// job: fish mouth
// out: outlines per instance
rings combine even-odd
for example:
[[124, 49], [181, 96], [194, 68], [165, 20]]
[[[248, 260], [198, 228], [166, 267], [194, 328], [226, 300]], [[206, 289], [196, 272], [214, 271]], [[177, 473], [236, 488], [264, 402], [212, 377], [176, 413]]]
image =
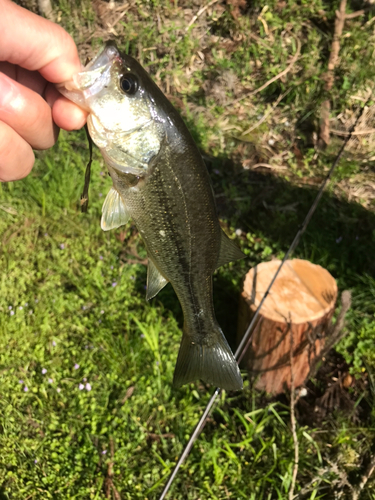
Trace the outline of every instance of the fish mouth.
[[110, 79], [111, 68], [115, 62], [121, 63], [122, 59], [115, 43], [110, 40], [99, 53], [85, 66], [81, 72], [77, 73], [68, 81], [56, 85], [57, 90], [63, 95], [87, 111], [91, 110], [88, 103], [90, 98], [94, 96], [102, 90], [109, 83]]
[[82, 72], [83, 73], [90, 71], [97, 70], [111, 64], [116, 60], [121, 60], [120, 54], [118, 49], [116, 45], [113, 41], [107, 41], [105, 45], [101, 51], [92, 59], [88, 63], [84, 68]]

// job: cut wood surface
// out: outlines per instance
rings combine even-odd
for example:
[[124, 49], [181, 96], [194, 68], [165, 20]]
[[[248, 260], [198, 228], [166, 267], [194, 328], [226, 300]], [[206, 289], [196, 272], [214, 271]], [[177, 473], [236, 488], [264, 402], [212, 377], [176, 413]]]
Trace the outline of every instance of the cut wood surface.
[[[333, 314], [337, 295], [337, 286], [334, 279], [326, 269], [304, 260], [294, 259], [286, 262], [281, 271], [261, 309], [259, 318], [255, 327], [250, 346], [244, 358], [244, 362], [250, 373], [256, 380], [255, 384], [256, 388], [265, 390], [270, 393], [277, 394], [290, 387], [291, 374], [290, 361], [291, 329], [293, 337], [293, 369], [296, 388], [302, 384], [309, 373], [312, 360], [317, 356], [324, 345], [324, 336]], [[240, 301], [238, 332], [238, 341], [240, 341], [267, 288], [280, 264], [279, 259], [270, 262], [262, 263], [250, 270], [246, 276]]]

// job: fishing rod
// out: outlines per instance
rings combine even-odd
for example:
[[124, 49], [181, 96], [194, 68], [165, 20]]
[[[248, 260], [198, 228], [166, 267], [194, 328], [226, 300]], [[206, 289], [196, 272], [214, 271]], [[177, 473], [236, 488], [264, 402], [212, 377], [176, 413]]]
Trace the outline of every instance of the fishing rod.
[[[236, 350], [234, 355], [237, 362], [239, 364], [246, 352], [251, 340], [255, 324], [259, 316], [261, 308], [286, 261], [296, 248], [312, 217], [322, 197], [324, 190], [340, 160], [347, 145], [352, 136], [355, 129], [374, 91], [372, 91], [364, 106], [360, 111], [357, 117], [341, 147], [312, 204], [302, 224], [299, 228], [292, 242], [271, 281], [247, 329], [241, 342]], [[181, 466], [189, 454], [196, 440], [206, 424], [209, 415], [222, 389], [216, 388], [186, 445], [166, 483], [159, 500], [164, 500]]]

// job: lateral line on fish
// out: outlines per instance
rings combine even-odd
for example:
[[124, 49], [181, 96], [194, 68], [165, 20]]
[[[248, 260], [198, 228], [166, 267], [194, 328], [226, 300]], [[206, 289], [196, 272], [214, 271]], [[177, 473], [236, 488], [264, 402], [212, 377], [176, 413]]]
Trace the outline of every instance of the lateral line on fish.
[[[179, 186], [181, 193], [182, 198], [184, 205], [184, 209], [187, 222], [188, 220], [188, 225], [187, 225], [189, 233], [189, 269], [188, 278], [190, 294], [194, 309], [194, 313], [197, 309], [197, 305], [193, 291], [194, 292], [191, 280], [192, 253], [191, 238], [191, 228], [189, 220], [186, 201], [184, 191], [176, 173], [175, 173], [171, 164], [168, 165], [168, 166], [176, 182]], [[198, 321], [197, 321], [199, 328], [199, 333], [203, 333], [203, 329], [201, 324], [201, 320], [197, 317]]]

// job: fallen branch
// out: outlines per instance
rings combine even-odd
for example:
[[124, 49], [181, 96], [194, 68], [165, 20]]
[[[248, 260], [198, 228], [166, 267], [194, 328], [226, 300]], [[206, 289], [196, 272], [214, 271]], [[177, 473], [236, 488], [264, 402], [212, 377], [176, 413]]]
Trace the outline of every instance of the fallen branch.
[[[347, 0], [341, 0], [339, 11], [336, 11], [336, 15], [334, 33], [328, 65], [327, 71], [324, 77], [325, 83], [324, 89], [328, 94], [331, 90], [334, 82], [334, 71], [339, 60], [340, 42], [346, 18], [347, 19], [352, 19], [360, 16], [364, 14], [363, 10], [358, 11], [350, 14], [346, 14], [346, 8]], [[329, 144], [330, 140], [330, 128], [329, 124], [331, 107], [330, 99], [328, 98], [322, 103], [321, 114], [320, 139], [320, 146], [325, 146]]]

